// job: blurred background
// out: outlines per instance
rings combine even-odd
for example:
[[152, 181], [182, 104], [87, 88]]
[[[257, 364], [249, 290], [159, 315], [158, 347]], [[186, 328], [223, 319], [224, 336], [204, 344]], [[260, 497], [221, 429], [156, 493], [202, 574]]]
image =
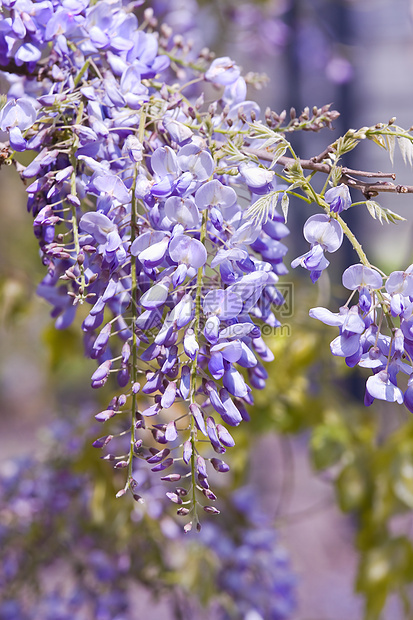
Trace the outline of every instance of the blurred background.
[[[386, 620], [408, 619], [413, 573], [412, 529], [413, 485], [413, 427], [407, 410], [376, 402], [368, 411], [363, 408], [364, 378], [330, 357], [329, 344], [336, 330], [312, 324], [307, 309], [324, 301], [334, 312], [343, 300], [340, 272], [355, 259], [348, 243], [334, 260], [329, 282], [322, 278], [319, 286], [311, 286], [307, 273], [292, 273], [284, 279], [294, 285], [293, 315], [286, 320], [291, 331], [270, 340], [276, 359], [269, 367], [269, 389], [257, 395], [251, 423], [238, 431], [242, 449], [235, 464], [238, 480], [259, 492], [265, 516], [276, 526], [280, 540], [291, 556], [291, 567], [297, 578], [297, 604], [293, 620], [357, 620], [378, 618], [382, 605]], [[226, 0], [156, 0], [144, 4], [192, 43], [197, 51], [207, 45], [219, 56], [229, 55], [247, 72], [266, 73], [268, 85], [249, 94], [265, 110], [267, 105], [278, 112], [330, 104], [341, 113], [334, 130], [294, 136], [294, 148], [303, 157], [315, 156], [349, 128], [368, 126], [397, 117], [397, 124], [408, 129], [413, 123], [413, 53], [412, 4], [407, 0], [264, 0], [252, 2]], [[0, 462], [6, 463], [11, 457], [41, 454], [50, 438], [47, 432], [58, 417], [66, 421], [73, 417], [89, 420], [106, 397], [91, 392], [89, 379], [95, 364], [81, 356], [82, 343], [78, 328], [55, 332], [47, 305], [34, 294], [43, 272], [25, 203], [26, 194], [14, 167], [0, 170]], [[373, 263], [386, 272], [407, 267], [412, 261], [412, 198], [391, 194], [377, 200], [408, 219], [397, 227], [373, 221], [364, 207], [352, 210], [347, 219]], [[413, 184], [413, 174], [397, 152], [393, 167], [386, 153], [370, 143], [361, 145], [344, 163], [362, 170], [396, 171], [398, 183]], [[290, 205], [287, 265], [306, 248], [301, 231], [310, 209], [299, 203]], [[167, 619], [170, 604], [149, 602], [148, 588], [141, 586], [134, 613], [144, 613], [150, 603], [153, 615]], [[110, 479], [111, 471], [95, 464], [99, 455], [85, 448], [81, 459], [97, 475]], [[88, 441], [102, 431], [92, 428]], [[363, 196], [352, 195], [354, 202]]]

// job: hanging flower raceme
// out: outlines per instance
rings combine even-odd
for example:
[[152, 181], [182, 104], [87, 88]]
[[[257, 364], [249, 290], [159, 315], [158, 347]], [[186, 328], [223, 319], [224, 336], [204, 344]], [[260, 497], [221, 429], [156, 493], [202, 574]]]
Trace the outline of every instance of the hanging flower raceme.
[[[98, 363], [90, 382], [94, 389], [109, 384], [114, 376], [121, 390], [95, 418], [102, 424], [111, 420], [111, 432], [93, 444], [115, 468], [128, 470], [124, 490], [139, 498], [133, 471], [136, 458], [165, 481], [175, 483], [188, 477], [188, 484], [168, 492], [180, 515], [188, 515], [198, 527], [198, 506], [212, 514], [218, 513], [208, 479], [211, 471], [227, 472], [230, 466], [220, 457], [235, 444], [229, 429], [250, 418], [245, 406], [253, 404], [251, 387], [264, 388], [267, 374], [260, 361], [270, 361], [271, 354], [261, 337], [260, 324], [278, 327], [272, 306], [284, 303], [277, 285], [286, 248], [280, 241], [290, 232], [275, 209], [264, 226], [249, 222], [239, 196], [242, 186], [252, 198], [274, 186], [274, 172], [252, 162], [241, 162], [236, 175], [228, 175], [225, 157], [219, 164], [212, 138], [197, 121], [197, 116], [216, 129], [221, 117], [216, 109], [195, 113], [184, 96], [152, 79], [170, 64], [167, 55], [159, 56], [156, 35], [138, 29], [137, 18], [119, 3], [85, 1], [33, 8], [34, 30], [18, 29], [19, 15], [26, 24], [25, 5], [17, 0], [12, 9], [16, 24], [10, 28], [8, 13], [1, 16], [0, 46], [7, 42], [6, 61], [14, 44], [28, 53], [29, 70], [37, 71], [37, 56], [30, 54], [34, 33], [39, 50], [52, 43], [55, 52], [47, 59], [48, 82], [40, 79], [30, 98], [11, 98], [0, 114], [1, 129], [9, 132], [11, 146], [17, 150], [29, 149], [39, 152], [21, 175], [31, 181], [27, 188], [28, 201], [47, 274], [37, 290], [51, 305], [57, 328], [69, 327], [80, 305], [86, 305], [82, 326], [86, 354]], [[206, 68], [205, 79], [225, 87], [223, 106], [228, 100], [230, 123], [242, 127], [260, 112], [255, 103], [245, 102], [246, 88], [238, 66], [228, 58], [220, 58]], [[132, 435], [128, 454], [116, 456], [117, 437]], [[331, 250], [332, 242], [328, 235], [322, 247]]]
[[[344, 271], [342, 279], [343, 285], [348, 289], [359, 294], [358, 304], [348, 307], [353, 294], [337, 315], [324, 308], [315, 308], [310, 311], [310, 316], [319, 320], [328, 325], [340, 327], [340, 335], [331, 342], [331, 351], [333, 355], [344, 357], [348, 366], [358, 365], [364, 368], [370, 368], [374, 374], [366, 381], [365, 405], [371, 405], [377, 399], [400, 404], [404, 403], [411, 409], [410, 378], [405, 397], [397, 384], [397, 377], [400, 372], [412, 376], [412, 334], [410, 330], [412, 311], [412, 301], [410, 296], [413, 292], [411, 278], [411, 266], [404, 272], [393, 272], [386, 280], [385, 287], [386, 293], [382, 292], [383, 286], [383, 277], [377, 270], [365, 265], [359, 264], [351, 266]], [[391, 325], [391, 337], [381, 333], [385, 322]], [[399, 318], [399, 328], [394, 324], [391, 317]]]

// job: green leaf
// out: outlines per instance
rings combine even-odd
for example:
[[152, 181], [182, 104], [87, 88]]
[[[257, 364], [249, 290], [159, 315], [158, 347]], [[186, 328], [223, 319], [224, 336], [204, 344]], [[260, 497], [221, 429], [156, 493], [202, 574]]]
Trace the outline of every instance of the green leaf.
[[385, 140], [391, 163], [394, 164], [394, 159], [395, 145], [396, 141], [395, 136], [391, 135], [385, 135]]
[[257, 139], [266, 139], [270, 140], [274, 139], [276, 140], [282, 138], [282, 137], [278, 135], [275, 131], [266, 125], [261, 122], [263, 121], [256, 121], [248, 124], [251, 129], [250, 137]]
[[252, 219], [255, 223], [260, 224], [264, 224], [268, 219], [270, 213], [273, 214], [278, 200], [278, 194], [283, 190], [277, 190], [270, 193], [260, 198], [247, 209], [246, 216], [247, 219]]
[[287, 193], [285, 192], [284, 192], [281, 200], [281, 204], [283, 215], [284, 215], [285, 223], [287, 223], [287, 219], [289, 206], [289, 197]]
[[277, 147], [273, 152], [273, 159], [271, 163], [270, 168], [272, 168], [277, 162], [286, 152], [288, 148], [289, 144], [285, 141], [281, 141], [279, 145]]
[[299, 185], [306, 184], [308, 183], [304, 176], [303, 170], [301, 164], [298, 160], [294, 160], [287, 168], [286, 173], [287, 177]]
[[411, 166], [413, 159], [413, 145], [410, 136], [398, 136], [397, 141], [405, 164], [409, 163]]
[[341, 137], [337, 140], [335, 150], [338, 157], [344, 154], [349, 152], [355, 148], [359, 142], [359, 140], [353, 138], [354, 130], [350, 130], [345, 136]]
[[246, 155], [242, 153], [240, 149], [243, 145], [243, 140], [242, 136], [237, 136], [227, 140], [216, 153], [218, 160], [224, 157], [228, 163], [234, 164], [238, 164], [247, 161], [254, 161], [259, 164], [258, 159], [255, 155]]
[[336, 187], [339, 183], [342, 176], [342, 167], [340, 166], [336, 166], [338, 167], [333, 168], [331, 179], [333, 187]]
[[366, 201], [366, 206], [369, 212], [373, 219], [378, 219], [381, 224], [385, 223], [396, 223], [399, 221], [407, 221], [403, 217], [397, 214], [389, 209], [382, 207], [376, 202], [372, 200]]

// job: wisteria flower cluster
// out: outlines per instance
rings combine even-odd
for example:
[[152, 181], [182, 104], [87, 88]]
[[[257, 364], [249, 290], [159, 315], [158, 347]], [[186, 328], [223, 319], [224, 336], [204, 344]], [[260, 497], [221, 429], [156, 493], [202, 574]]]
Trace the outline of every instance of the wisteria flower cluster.
[[[365, 405], [369, 406], [376, 399], [403, 404], [413, 413], [413, 399], [412, 336], [410, 329], [413, 320], [412, 305], [413, 282], [412, 277], [413, 265], [409, 266], [405, 271], [394, 271], [388, 276], [371, 266], [358, 243], [354, 243], [361, 262], [347, 268], [342, 275], [342, 285], [352, 292], [346, 304], [336, 313], [321, 307], [310, 309], [310, 316], [330, 326], [338, 326], [341, 334], [331, 342], [330, 348], [334, 356], [344, 357], [347, 366], [369, 368], [374, 372], [366, 381]], [[327, 191], [324, 198], [329, 207], [329, 213], [311, 216], [304, 225], [304, 236], [311, 244], [311, 250], [291, 263], [293, 268], [300, 265], [310, 271], [310, 277], [315, 283], [330, 263], [324, 256], [324, 251], [333, 252], [339, 248], [343, 240], [343, 228], [335, 216], [352, 206], [348, 187], [343, 184]], [[397, 376], [399, 372], [408, 375], [407, 387], [404, 392], [398, 387]], [[358, 292], [358, 303], [350, 306], [351, 301]], [[386, 328], [391, 335], [382, 333]], [[350, 233], [349, 238], [355, 241]]]
[[[273, 331], [280, 325], [273, 308], [284, 304], [278, 281], [288, 271], [283, 263], [290, 195], [318, 205], [322, 211], [308, 218], [303, 231], [311, 249], [293, 261], [292, 267], [304, 266], [315, 283], [329, 264], [324, 252], [335, 253], [347, 235], [362, 262], [345, 271], [343, 285], [359, 293], [359, 305], [342, 309], [338, 316], [316, 308], [311, 315], [341, 328], [339, 337], [332, 343], [333, 354], [345, 357], [348, 364], [371, 367], [375, 374], [367, 381], [367, 402], [378, 398], [410, 404], [410, 385], [403, 395], [395, 380], [399, 370], [410, 375], [412, 295], [409, 286], [410, 271], [393, 273], [383, 286], [382, 274], [371, 266], [341, 214], [352, 206], [348, 185], [361, 190], [367, 198], [380, 191], [410, 192], [409, 188], [354, 180], [354, 176], [382, 177], [394, 175], [354, 172], [339, 165], [341, 156], [367, 137], [387, 147], [392, 141], [411, 145], [412, 136], [393, 123], [350, 131], [310, 161], [298, 158], [286, 136], [293, 131], [316, 131], [331, 126], [338, 113], [326, 106], [288, 115], [267, 109], [261, 120], [258, 104], [247, 99], [247, 83], [239, 66], [228, 56], [212, 59], [201, 52], [196, 64], [179, 54], [167, 27], [160, 38], [153, 30], [152, 10], [146, 11], [140, 25], [134, 11], [142, 2], [71, 0], [51, 1], [7, 0], [0, 15], [0, 58], [11, 87], [0, 113], [0, 129], [9, 135], [0, 161], [16, 164], [24, 183], [46, 274], [37, 291], [51, 306], [57, 329], [66, 329], [80, 313], [86, 354], [98, 363], [91, 379], [92, 388], [102, 388], [112, 376], [117, 380], [116, 394], [95, 419], [112, 426], [93, 444], [117, 470], [125, 470], [126, 481], [117, 496], [130, 492], [137, 502], [142, 498], [134, 467], [138, 462], [170, 485], [167, 497], [187, 520], [184, 531], [200, 527], [198, 509], [217, 515], [216, 496], [210, 485], [211, 474], [230, 470], [224, 455], [235, 443], [233, 428], [249, 418], [247, 407], [254, 404], [252, 389], [264, 389], [268, 373], [263, 365], [274, 358], [260, 331], [263, 324]], [[373, 216], [393, 221], [401, 218], [368, 199], [366, 203]], [[329, 175], [320, 193], [313, 188], [311, 177], [318, 172]], [[36, 153], [27, 167], [16, 161], [16, 154], [26, 151]], [[381, 334], [384, 318], [392, 335]], [[205, 88], [193, 93], [202, 82]]]
[[[262, 363], [273, 357], [261, 336], [259, 324], [279, 325], [271, 306], [284, 301], [276, 286], [285, 269], [282, 260], [287, 248], [280, 241], [289, 233], [282, 216], [275, 211], [263, 227], [246, 219], [242, 187], [253, 197], [276, 187], [274, 173], [252, 161], [233, 166], [222, 153], [218, 157], [216, 137], [224, 126], [239, 131], [260, 113], [257, 105], [245, 100], [246, 84], [237, 65], [227, 57], [215, 59], [199, 78], [224, 87], [222, 98], [203, 111], [202, 95], [193, 105], [184, 95], [185, 86], [169, 86], [154, 78], [170, 65], [167, 53], [159, 53], [156, 35], [139, 29], [136, 17], [119, 2], [24, 2], [10, 2], [2, 16], [2, 44], [4, 63], [11, 59], [28, 74], [12, 81], [8, 101], [0, 113], [0, 128], [9, 133], [11, 150], [39, 152], [20, 175], [27, 181], [28, 203], [47, 273], [37, 292], [52, 305], [57, 329], [69, 327], [79, 306], [89, 306], [82, 323], [86, 354], [99, 363], [91, 379], [93, 389], [102, 387], [114, 373], [121, 391], [95, 419], [104, 422], [119, 415], [122, 437], [129, 429], [131, 440], [125, 457], [109, 453], [104, 457], [114, 461], [115, 468], [128, 470], [125, 489], [140, 497], [133, 475], [133, 460], [143, 458], [154, 472], [162, 472], [162, 480], [176, 482], [189, 475], [190, 487], [168, 494], [181, 515], [189, 515], [197, 525], [197, 492], [209, 501], [203, 510], [213, 514], [220, 512], [211, 504], [216, 498], [208, 482], [210, 467], [224, 473], [230, 468], [221, 457], [235, 442], [228, 429], [249, 418], [245, 405], [254, 403], [250, 387], [264, 388], [267, 373]], [[115, 438], [111, 433], [95, 441], [95, 447], [105, 447]], [[39, 68], [40, 54], [52, 41], [53, 51]], [[210, 444], [213, 457], [200, 448], [200, 438]]]
[[[331, 342], [331, 351], [333, 355], [344, 357], [347, 365], [351, 367], [356, 365], [371, 369], [374, 374], [367, 379], [365, 399], [365, 405], [371, 405], [375, 399], [404, 404], [413, 413], [412, 386], [413, 377], [412, 360], [412, 335], [410, 331], [412, 323], [412, 265], [404, 271], [393, 271], [383, 284], [383, 275], [375, 269], [358, 263], [347, 268], [343, 274], [343, 285], [352, 292], [350, 299], [358, 292], [358, 303], [349, 307], [350, 300], [340, 309], [339, 313], [333, 313], [323, 307], [310, 310], [310, 316], [319, 320], [328, 325], [338, 326], [341, 334]], [[397, 376], [399, 372], [408, 375], [407, 387], [404, 392], [398, 387]], [[383, 327], [389, 329], [391, 335], [382, 334]]]

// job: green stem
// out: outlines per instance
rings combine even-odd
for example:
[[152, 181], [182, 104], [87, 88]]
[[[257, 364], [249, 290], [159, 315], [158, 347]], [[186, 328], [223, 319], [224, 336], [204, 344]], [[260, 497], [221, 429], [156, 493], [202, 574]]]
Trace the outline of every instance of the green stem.
[[356, 252], [362, 264], [368, 267], [372, 267], [372, 266], [367, 257], [361, 245], [344, 220], [338, 215], [334, 218], [337, 220], [341, 227], [345, 235], [349, 240], [353, 248]]
[[[137, 382], [138, 368], [138, 348], [139, 344], [135, 329], [135, 323], [137, 316], [137, 281], [136, 258], [131, 256], [131, 302], [132, 324], [132, 359], [131, 378], [132, 386]], [[137, 405], [137, 394], [132, 390], [132, 398], [131, 409], [132, 413], [131, 428], [131, 435], [128, 465], [128, 477], [127, 484], [129, 487], [133, 472], [133, 462], [135, 439], [135, 429]], [[137, 235], [137, 201], [135, 193], [136, 181], [138, 173], [138, 165], [135, 165], [133, 180], [131, 188], [131, 246]], [[139, 140], [143, 143], [146, 113], [143, 105], [140, 112], [139, 132]]]
[[[349, 240], [357, 254], [362, 264], [370, 268], [375, 268], [371, 264], [366, 255], [361, 245], [355, 236], [344, 221], [339, 215], [336, 215], [336, 219], [339, 223], [342, 228], [343, 232]], [[377, 295], [381, 305], [383, 313], [384, 313], [388, 327], [393, 335], [395, 327], [394, 323], [388, 309], [387, 305], [385, 304], [383, 295], [381, 291], [377, 291]]]
[[[77, 165], [76, 152], [78, 145], [78, 137], [75, 136], [70, 152], [70, 161], [73, 169], [72, 170], [70, 182], [70, 190], [72, 196], [77, 197], [76, 179], [77, 177]], [[71, 224], [73, 235], [73, 240], [76, 256], [77, 258], [81, 253], [77, 216], [77, 208], [74, 204], [70, 203], [71, 212], [72, 216], [71, 220]], [[78, 301], [82, 304], [85, 298], [86, 283], [83, 263], [79, 263], [80, 275], [80, 287]], [[83, 114], [84, 107], [82, 102], [80, 102], [76, 118], [76, 124], [80, 124]]]
[[[193, 520], [196, 526], [199, 521], [197, 514], [196, 489], [196, 444], [197, 430], [193, 416], [191, 416], [190, 439], [192, 447], [191, 464], [191, 503], [193, 515]], [[194, 330], [196, 334], [199, 333], [200, 327], [202, 293], [203, 275], [203, 267], [198, 268], [195, 301], [195, 311]], [[191, 365], [190, 376], [191, 387], [190, 392], [190, 404], [195, 403], [196, 388], [197, 380], [197, 360], [198, 354], [197, 351]], [[200, 235], [200, 240], [203, 245], [205, 242], [207, 229], [208, 213], [206, 208], [203, 213], [202, 225]]]
[[90, 64], [90, 59], [87, 59], [83, 66], [79, 72], [74, 79], [74, 87], [76, 88], [78, 85], [81, 79], [88, 68]]
[[165, 55], [169, 57], [171, 61], [184, 67], [190, 68], [198, 72], [204, 72], [206, 68], [205, 67], [205, 66], [198, 65], [195, 63], [186, 61], [183, 59], [178, 57], [164, 49], [160, 49], [158, 53]]
[[[132, 256], [131, 265], [131, 301], [132, 323], [132, 359], [131, 378], [132, 386], [136, 383], [138, 370], [138, 356], [137, 352], [138, 346], [138, 342], [135, 329], [136, 313], [137, 276], [136, 265], [136, 259]], [[129, 486], [133, 471], [133, 460], [135, 440], [135, 429], [137, 405], [137, 394], [132, 390], [132, 399], [131, 408], [132, 414], [130, 447], [128, 463], [128, 479], [127, 483]], [[131, 189], [132, 193], [131, 210], [131, 245], [136, 237], [137, 207], [137, 203], [134, 189], [135, 189], [138, 168], [136, 165]]]

